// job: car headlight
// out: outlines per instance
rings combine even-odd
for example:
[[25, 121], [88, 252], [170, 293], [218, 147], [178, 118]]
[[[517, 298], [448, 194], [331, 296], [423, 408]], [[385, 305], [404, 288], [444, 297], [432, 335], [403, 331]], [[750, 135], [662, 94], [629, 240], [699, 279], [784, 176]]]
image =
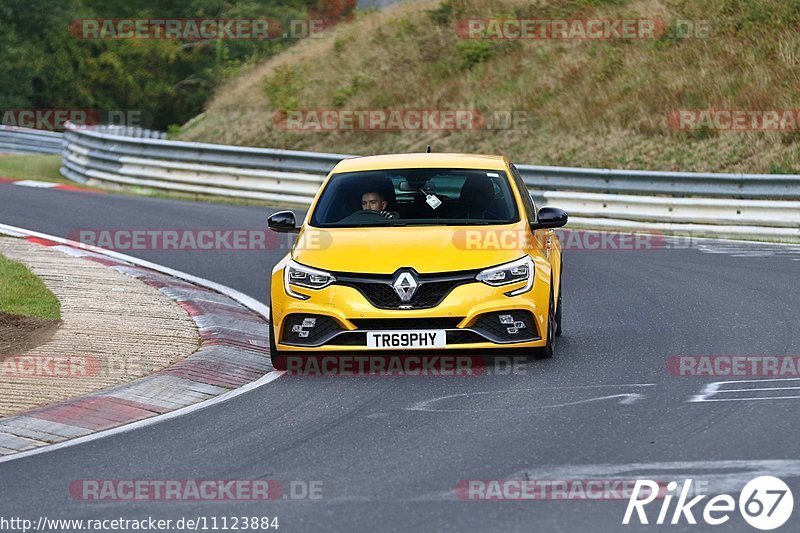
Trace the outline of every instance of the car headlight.
[[477, 274], [476, 279], [490, 286], [501, 286], [524, 281], [526, 282], [525, 286], [515, 290], [505, 293], [506, 296], [515, 296], [531, 291], [534, 281], [535, 264], [532, 258], [526, 255], [525, 257], [514, 261], [486, 269]]
[[304, 300], [309, 298], [308, 296], [294, 292], [291, 287], [294, 286], [317, 290], [324, 288], [335, 282], [336, 280], [335, 276], [327, 272], [302, 265], [290, 259], [286, 265], [284, 271], [284, 287], [287, 294], [293, 297]]

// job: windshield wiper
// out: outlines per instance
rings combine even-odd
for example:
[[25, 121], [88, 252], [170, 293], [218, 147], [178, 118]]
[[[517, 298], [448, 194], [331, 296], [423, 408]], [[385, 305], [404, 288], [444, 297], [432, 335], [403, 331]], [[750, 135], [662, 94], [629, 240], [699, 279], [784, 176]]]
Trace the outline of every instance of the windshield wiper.
[[329, 227], [337, 228], [372, 227], [395, 227], [418, 226], [470, 226], [500, 224], [508, 224], [508, 222], [498, 221], [475, 220], [471, 221], [429, 221], [431, 222], [408, 220], [386, 220], [385, 223], [377, 222], [343, 224]]
[[415, 226], [459, 226], [463, 225], [467, 226], [474, 225], [489, 225], [493, 223], [489, 221], [484, 221], [456, 222], [452, 221], [418, 222], [411, 220], [392, 222], [388, 225], [395, 226], [409, 226], [407, 225]]

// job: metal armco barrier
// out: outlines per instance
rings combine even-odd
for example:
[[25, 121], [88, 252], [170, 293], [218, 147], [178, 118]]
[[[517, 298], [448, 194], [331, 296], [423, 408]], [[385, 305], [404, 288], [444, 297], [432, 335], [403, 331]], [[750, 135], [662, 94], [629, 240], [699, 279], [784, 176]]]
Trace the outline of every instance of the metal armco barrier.
[[26, 128], [12, 127], [0, 125], [0, 153], [24, 154], [29, 153], [56, 154], [62, 152], [62, 134], [60, 133]]
[[673, 195], [682, 197], [693, 196], [710, 198], [773, 199], [800, 199], [800, 175], [744, 174], [727, 174], [598, 169], [517, 165], [518, 169], [529, 186], [541, 190], [572, 190], [586, 192], [617, 194]]
[[[651, 230], [725, 237], [800, 242], [800, 175], [759, 175], [639, 171], [517, 165], [538, 205], [559, 205], [571, 213], [571, 225], [628, 231]], [[77, 182], [101, 182], [194, 193], [266, 200], [285, 205], [308, 206], [327, 174], [339, 160], [356, 156], [174, 141], [150, 138], [150, 134], [132, 137], [111, 128], [74, 128], [68, 126], [64, 139], [61, 174]]]
[[79, 182], [90, 180], [185, 192], [257, 199], [294, 204], [309, 204], [328, 171], [340, 160], [351, 156], [242, 147], [130, 137], [99, 131], [69, 128], [65, 133], [62, 175]]

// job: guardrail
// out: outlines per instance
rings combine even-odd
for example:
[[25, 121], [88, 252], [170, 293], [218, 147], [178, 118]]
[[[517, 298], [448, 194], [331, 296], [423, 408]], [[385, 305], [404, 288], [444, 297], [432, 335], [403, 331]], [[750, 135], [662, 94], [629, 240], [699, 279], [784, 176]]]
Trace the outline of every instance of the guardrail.
[[634, 194], [688, 196], [713, 198], [770, 199], [800, 199], [800, 175], [699, 173], [576, 168], [522, 165], [516, 165], [527, 184], [540, 190], [573, 190], [577, 191], [613, 194]]
[[0, 153], [6, 153], [21, 154], [32, 153], [55, 154], [60, 153], [62, 149], [62, 134], [56, 132], [0, 125]]
[[[517, 165], [529, 189], [539, 204], [550, 203], [562, 206], [570, 212], [572, 225], [627, 230], [646, 229], [718, 236], [775, 240], [800, 241], [800, 175], [765, 175], [635, 171]], [[174, 141], [157, 138], [122, 136], [121, 130], [78, 128], [68, 126], [64, 139], [61, 174], [77, 182], [101, 182], [194, 193], [266, 200], [286, 205], [308, 205], [328, 172], [342, 159], [355, 157], [350, 155], [294, 151]]]
[[61, 174], [77, 182], [92, 180], [185, 192], [256, 199], [295, 204], [309, 204], [327, 173], [342, 159], [353, 156], [208, 144], [201, 143], [135, 138], [83, 128], [68, 128], [64, 135], [65, 143]]
[[73, 127], [72, 129], [84, 129], [88, 131], [128, 137], [141, 138], [166, 139], [167, 135], [165, 132], [138, 127], [118, 125], [98, 125], [94, 126], [85, 126], [77, 128]]

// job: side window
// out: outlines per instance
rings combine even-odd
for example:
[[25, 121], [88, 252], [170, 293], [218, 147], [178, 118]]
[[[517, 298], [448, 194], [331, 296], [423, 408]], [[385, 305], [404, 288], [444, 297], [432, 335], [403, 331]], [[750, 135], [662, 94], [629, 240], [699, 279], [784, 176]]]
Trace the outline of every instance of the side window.
[[532, 199], [523, 178], [514, 165], [510, 165], [515, 182], [515, 183], [523, 198], [523, 202], [529, 223], [532, 224], [536, 222], [536, 209]]

